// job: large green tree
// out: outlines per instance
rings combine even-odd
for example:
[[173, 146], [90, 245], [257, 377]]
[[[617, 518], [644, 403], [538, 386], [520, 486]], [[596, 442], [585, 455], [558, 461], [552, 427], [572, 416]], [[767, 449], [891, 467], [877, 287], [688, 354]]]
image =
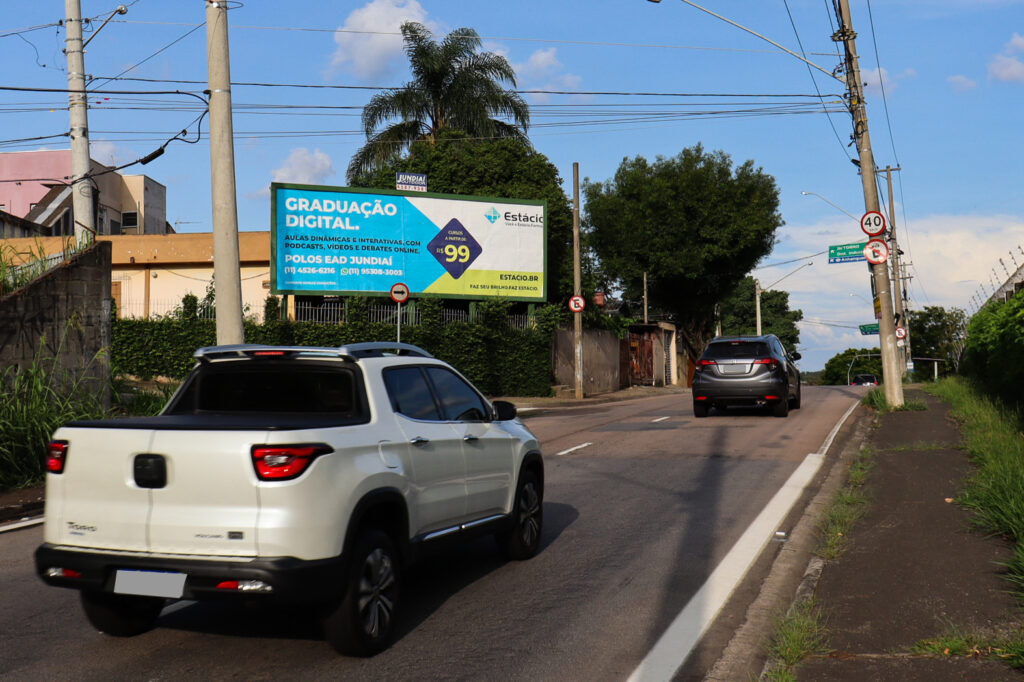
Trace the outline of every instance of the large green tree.
[[834, 356], [827, 361], [821, 376], [821, 383], [825, 385], [847, 385], [851, 378], [858, 374], [873, 374], [881, 381], [883, 376], [880, 351], [877, 347], [873, 348], [848, 349], [841, 353]]
[[[796, 323], [804, 318], [802, 311], [789, 309], [789, 293], [781, 290], [770, 290], [761, 292], [761, 302], [762, 334], [775, 334], [789, 351], [795, 350], [799, 342], [799, 330]], [[723, 335], [754, 335], [756, 331], [756, 310], [754, 278], [748, 276], [743, 279], [732, 293], [720, 302], [720, 318]]]
[[441, 134], [434, 145], [424, 141], [413, 143], [407, 156], [393, 157], [384, 165], [370, 172], [358, 174], [353, 180], [352, 186], [394, 190], [396, 172], [427, 173], [429, 191], [441, 193], [521, 199], [544, 200], [547, 205], [547, 275], [549, 300], [566, 300], [572, 293], [572, 212], [570, 202], [563, 191], [558, 170], [546, 157], [519, 139], [475, 140], [460, 132], [450, 131]]
[[[909, 315], [909, 326], [912, 354], [914, 358], [933, 358], [946, 361], [939, 364], [938, 373], [942, 375], [955, 372], [958, 366], [967, 324], [965, 312], [957, 308], [946, 309], [940, 306], [927, 306], [922, 310], [912, 311]], [[915, 373], [931, 376], [933, 371], [930, 362], [925, 361], [919, 366], [915, 366]]]
[[730, 157], [722, 151], [706, 153], [700, 143], [671, 158], [658, 157], [653, 163], [640, 156], [623, 160], [613, 178], [603, 183], [585, 182], [583, 190], [586, 198], [585, 225], [589, 242], [605, 275], [622, 289], [626, 299], [640, 300], [647, 272], [649, 307], [660, 310], [677, 325], [692, 357], [696, 357], [712, 334], [716, 306], [727, 292], [733, 292], [753, 266], [773, 248], [776, 230], [783, 224], [775, 179], [749, 161], [734, 168]]
[[378, 167], [419, 139], [434, 142], [443, 130], [459, 130], [483, 139], [512, 138], [527, 142], [526, 133], [529, 123], [529, 110], [525, 101], [513, 90], [505, 89], [502, 84], [516, 85], [514, 69], [503, 56], [488, 52], [478, 52], [482, 42], [475, 30], [468, 28], [455, 29], [438, 44], [427, 28], [417, 22], [405, 22], [400, 28], [414, 79], [401, 88], [376, 94], [364, 108], [362, 118], [367, 142], [351, 160], [348, 170], [350, 180], [359, 173]]

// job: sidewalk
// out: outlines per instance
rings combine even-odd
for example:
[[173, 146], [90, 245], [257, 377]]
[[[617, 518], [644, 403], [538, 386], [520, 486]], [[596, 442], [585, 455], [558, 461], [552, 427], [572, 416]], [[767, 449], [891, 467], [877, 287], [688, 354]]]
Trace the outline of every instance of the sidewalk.
[[962, 633], [1018, 629], [1022, 615], [998, 566], [1012, 557], [1011, 546], [1000, 538], [988, 538], [969, 527], [970, 514], [949, 499], [960, 495], [971, 469], [966, 452], [957, 448], [961, 438], [944, 402], [913, 388], [906, 392], [907, 400], [925, 400], [928, 411], [905, 411], [882, 415], [869, 440], [875, 449], [875, 463], [865, 488], [870, 499], [867, 515], [854, 526], [845, 554], [826, 563], [813, 592], [825, 614], [830, 654], [805, 660], [795, 671], [800, 682], [922, 682], [1023, 680], [1024, 671], [1015, 671], [1000, 662], [968, 658], [935, 657], [910, 654], [914, 643], [958, 630]]

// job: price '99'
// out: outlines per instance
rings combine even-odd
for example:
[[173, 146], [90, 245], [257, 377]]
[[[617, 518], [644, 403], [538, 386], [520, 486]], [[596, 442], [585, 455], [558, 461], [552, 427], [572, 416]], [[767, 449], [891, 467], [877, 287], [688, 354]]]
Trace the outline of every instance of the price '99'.
[[461, 245], [457, 246], [453, 244], [449, 244], [444, 247], [445, 260], [450, 263], [453, 262], [466, 263], [470, 258], [470, 248], [466, 245]]

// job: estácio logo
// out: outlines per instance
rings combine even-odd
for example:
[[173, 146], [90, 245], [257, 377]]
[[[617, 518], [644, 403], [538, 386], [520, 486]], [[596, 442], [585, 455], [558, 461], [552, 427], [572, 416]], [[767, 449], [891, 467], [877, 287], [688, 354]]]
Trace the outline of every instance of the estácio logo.
[[496, 222], [501, 216], [499, 212], [492, 206], [485, 214], [485, 218], [492, 224]]

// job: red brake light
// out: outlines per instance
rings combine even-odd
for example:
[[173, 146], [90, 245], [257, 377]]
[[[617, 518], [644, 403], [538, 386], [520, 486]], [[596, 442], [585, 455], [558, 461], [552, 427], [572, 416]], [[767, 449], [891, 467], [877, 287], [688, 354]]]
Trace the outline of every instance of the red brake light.
[[255, 356], [283, 356], [287, 354], [283, 351], [277, 350], [266, 350], [262, 351], [256, 351], [252, 354]]
[[773, 358], [762, 358], [753, 360], [753, 364], [757, 365], [758, 364], [769, 365], [770, 369], [774, 369], [780, 364], [777, 360]]
[[699, 362], [700, 365], [705, 366], [711, 365], [715, 365], [717, 364], [715, 360], [711, 359], [701, 359]]
[[296, 478], [305, 471], [313, 460], [322, 455], [334, 451], [327, 445], [298, 445], [286, 446], [253, 446], [252, 451], [252, 458], [257, 477], [262, 480], [288, 480]]
[[48, 472], [58, 474], [62, 474], [66, 464], [68, 445], [67, 441], [53, 441], [48, 446], [46, 456], [46, 467]]

